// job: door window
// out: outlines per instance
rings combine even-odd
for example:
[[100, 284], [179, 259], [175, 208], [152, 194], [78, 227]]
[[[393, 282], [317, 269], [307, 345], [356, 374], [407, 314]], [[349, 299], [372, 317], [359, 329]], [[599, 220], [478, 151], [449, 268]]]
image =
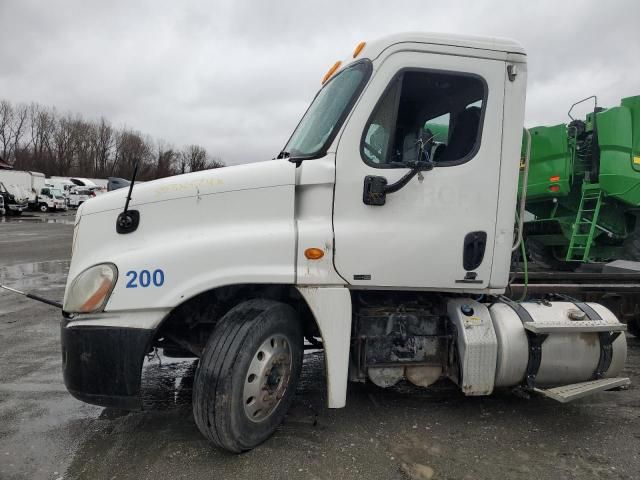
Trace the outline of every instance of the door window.
[[433, 161], [438, 166], [456, 165], [470, 160], [479, 149], [487, 93], [486, 82], [478, 75], [420, 70], [400, 72], [393, 80], [378, 103], [364, 131], [361, 144], [361, 154], [366, 163], [379, 168], [405, 167], [415, 161]]

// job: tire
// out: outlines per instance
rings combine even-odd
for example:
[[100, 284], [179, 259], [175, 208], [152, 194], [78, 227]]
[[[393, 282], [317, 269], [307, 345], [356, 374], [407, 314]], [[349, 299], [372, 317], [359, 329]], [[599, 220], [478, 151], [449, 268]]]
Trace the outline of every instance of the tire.
[[43, 203], [41, 205], [40, 203], [39, 209], [42, 213], [46, 213], [49, 209], [47, 205]]
[[549, 270], [569, 272], [574, 271], [581, 265], [581, 262], [569, 262], [559, 259], [557, 254], [552, 247], [544, 245], [532, 239], [526, 239], [526, 252], [535, 265], [541, 268]]
[[[293, 400], [302, 365], [303, 341], [301, 325], [293, 308], [285, 304], [269, 300], [255, 299], [246, 301], [231, 309], [217, 324], [206, 345], [197, 369], [193, 389], [193, 412], [196, 424], [205, 437], [216, 446], [237, 453], [251, 449], [268, 439], [282, 422]], [[263, 396], [266, 387], [271, 394]]]
[[627, 238], [624, 241], [622, 249], [621, 260], [640, 261], [640, 235], [637, 229], [629, 234]]

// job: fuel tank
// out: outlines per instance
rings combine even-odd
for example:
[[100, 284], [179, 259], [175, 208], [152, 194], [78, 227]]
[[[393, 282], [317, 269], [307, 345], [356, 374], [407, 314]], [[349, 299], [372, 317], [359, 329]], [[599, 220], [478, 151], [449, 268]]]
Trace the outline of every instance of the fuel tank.
[[[624, 367], [627, 349], [624, 327], [610, 310], [600, 304], [588, 303], [586, 308], [590, 308], [602, 319], [594, 321], [585, 318], [585, 312], [571, 302], [524, 302], [519, 304], [528, 314], [529, 331], [539, 331], [548, 336], [542, 341], [540, 366], [535, 380], [537, 385], [548, 386], [570, 384], [592, 380], [600, 362], [601, 352], [601, 335], [617, 335], [611, 345], [611, 362], [603, 372], [602, 378], [616, 377]], [[529, 341], [525, 324], [513, 307], [503, 303], [497, 303], [490, 306], [489, 310], [497, 339], [497, 356], [495, 387], [506, 387], [522, 384], [525, 380], [529, 358]]]

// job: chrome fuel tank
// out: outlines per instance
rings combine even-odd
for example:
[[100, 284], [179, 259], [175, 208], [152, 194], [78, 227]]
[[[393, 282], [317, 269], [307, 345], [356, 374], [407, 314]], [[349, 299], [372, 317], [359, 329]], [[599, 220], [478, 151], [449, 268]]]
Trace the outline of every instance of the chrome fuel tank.
[[[520, 304], [526, 311], [534, 322], [534, 326], [543, 329], [547, 326], [556, 327], [556, 331], [550, 332], [542, 344], [541, 361], [536, 378], [536, 385], [560, 385], [587, 381], [592, 379], [599, 363], [601, 349], [599, 333], [595, 331], [585, 331], [580, 325], [586, 322], [574, 321], [581, 316], [583, 312], [572, 302], [524, 302]], [[489, 308], [498, 342], [495, 387], [506, 387], [522, 384], [525, 379], [529, 355], [529, 343], [523, 322], [511, 306], [503, 303], [496, 303]], [[612, 361], [604, 373], [605, 378], [615, 377], [620, 373], [626, 360], [627, 348], [625, 335], [623, 330], [612, 343]], [[613, 313], [604, 306], [594, 303], [587, 303], [601, 318], [598, 324], [611, 327], [611, 331], [624, 329]]]

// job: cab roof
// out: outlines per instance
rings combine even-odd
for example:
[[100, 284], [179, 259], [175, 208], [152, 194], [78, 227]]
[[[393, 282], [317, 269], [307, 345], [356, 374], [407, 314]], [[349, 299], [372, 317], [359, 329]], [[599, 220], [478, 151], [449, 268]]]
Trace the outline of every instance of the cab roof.
[[526, 55], [524, 48], [518, 43], [512, 40], [494, 37], [475, 36], [467, 35], [437, 33], [415, 32], [408, 32], [406, 33], [396, 34], [384, 37], [367, 44], [365, 48], [365, 56], [372, 59], [376, 58], [383, 51], [393, 45], [403, 43], [418, 43], [467, 48], [500, 52], [522, 55]]

